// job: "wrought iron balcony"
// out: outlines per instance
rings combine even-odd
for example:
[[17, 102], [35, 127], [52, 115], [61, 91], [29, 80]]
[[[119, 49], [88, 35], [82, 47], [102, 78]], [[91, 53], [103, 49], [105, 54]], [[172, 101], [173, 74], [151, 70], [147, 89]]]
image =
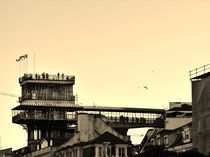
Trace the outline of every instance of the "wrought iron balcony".
[[13, 114], [12, 122], [13, 121], [15, 123], [21, 123], [26, 120], [45, 120], [62, 121], [67, 121], [76, 120], [76, 115], [71, 113], [67, 113], [59, 111], [44, 112], [40, 110], [29, 111], [19, 110], [13, 110], [12, 114]]
[[23, 97], [19, 97], [19, 102], [21, 102], [25, 100], [57, 100], [66, 101], [70, 101], [74, 102], [75, 100], [75, 96], [71, 95], [73, 96], [67, 96], [59, 94], [55, 95], [54, 93], [54, 95], [50, 94], [28, 94], [26, 95], [21, 96]]

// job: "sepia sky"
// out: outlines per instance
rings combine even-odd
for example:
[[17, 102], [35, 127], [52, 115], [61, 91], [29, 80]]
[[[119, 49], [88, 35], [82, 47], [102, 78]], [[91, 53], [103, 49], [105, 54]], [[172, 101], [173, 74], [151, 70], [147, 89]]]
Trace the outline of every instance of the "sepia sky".
[[[15, 60], [21, 55], [28, 53], [29, 57], [28, 66], [29, 72], [33, 73], [34, 55], [35, 53], [35, 69], [37, 73], [47, 72], [52, 74], [63, 73], [76, 75], [76, 83], [74, 87], [74, 93], [78, 95], [79, 103], [86, 105], [95, 105], [118, 106], [152, 108], [167, 108], [170, 101], [191, 101], [191, 87], [188, 71], [204, 65], [210, 63], [210, 0], [0, 0], [0, 75], [0, 92], [5, 92], [20, 95], [20, 88], [18, 82], [19, 72], [19, 68], [18, 64]], [[16, 149], [26, 145], [26, 133], [20, 125], [12, 124], [11, 109], [17, 105], [17, 98], [0, 95], [0, 147], [5, 148], [12, 147]], [[143, 87], [148, 86], [148, 91]]]

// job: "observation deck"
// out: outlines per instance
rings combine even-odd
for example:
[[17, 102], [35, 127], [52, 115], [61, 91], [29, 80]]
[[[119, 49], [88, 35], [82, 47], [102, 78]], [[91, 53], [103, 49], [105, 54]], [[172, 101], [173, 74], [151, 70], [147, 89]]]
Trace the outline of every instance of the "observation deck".
[[24, 74], [24, 76], [19, 78], [19, 82], [21, 86], [21, 97], [19, 97], [19, 102], [21, 103], [24, 101], [35, 101], [33, 100], [40, 101], [44, 101], [42, 102], [49, 101], [71, 101], [73, 104], [75, 101], [75, 97], [73, 94], [73, 86], [75, 82], [75, 76], [69, 75], [60, 74], [54, 75], [50, 75], [47, 73], [44, 73], [40, 74]]
[[75, 82], [75, 76], [71, 75], [66, 75], [58, 73], [57, 75], [50, 75], [47, 73], [44, 73], [40, 74], [24, 74], [24, 76], [20, 77], [19, 80], [20, 85], [22, 85], [26, 83], [48, 83], [65, 84], [72, 84], [72, 86]]

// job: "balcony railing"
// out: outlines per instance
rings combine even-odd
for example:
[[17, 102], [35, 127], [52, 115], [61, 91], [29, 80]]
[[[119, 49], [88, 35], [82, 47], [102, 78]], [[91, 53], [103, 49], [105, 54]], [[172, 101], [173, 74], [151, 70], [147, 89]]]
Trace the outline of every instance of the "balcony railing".
[[50, 75], [47, 73], [44, 73], [40, 74], [24, 74], [24, 76], [19, 78], [19, 82], [21, 83], [26, 80], [54, 80], [69, 81], [73, 81], [74, 83], [75, 77], [76, 76], [70, 75], [66, 75], [57, 73], [59, 74], [55, 75]]
[[164, 125], [164, 119], [162, 118], [149, 118], [139, 117], [141, 118], [137, 117], [124, 117], [120, 116], [122, 117], [106, 117], [108, 122], [113, 123], [118, 123], [133, 124], [151, 125]]
[[76, 119], [76, 115], [71, 113], [72, 114], [68, 113], [59, 113], [55, 111], [50, 112], [46, 112], [44, 113], [40, 111], [29, 111], [31, 112], [25, 111], [13, 111], [13, 121], [15, 122], [19, 120], [31, 120], [29, 119], [34, 120], [74, 120]]
[[26, 95], [21, 96], [23, 97], [19, 97], [19, 101], [21, 102], [25, 100], [55, 100], [70, 101], [75, 101], [75, 96], [71, 95], [73, 96], [67, 96], [60, 94], [55, 95], [49, 94], [28, 94]]
[[193, 70], [189, 71], [189, 73], [190, 79], [191, 79], [196, 77], [207, 73], [210, 72], [210, 64], [207, 64], [201, 67], [199, 67]]

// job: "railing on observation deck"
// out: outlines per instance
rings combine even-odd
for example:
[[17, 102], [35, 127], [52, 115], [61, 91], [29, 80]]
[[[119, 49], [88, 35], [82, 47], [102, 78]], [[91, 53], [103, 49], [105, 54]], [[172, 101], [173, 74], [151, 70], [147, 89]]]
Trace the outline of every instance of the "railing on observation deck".
[[29, 112], [23, 111], [17, 111], [13, 110], [13, 121], [15, 122], [21, 120], [49, 120], [74, 120], [76, 119], [76, 115], [72, 113], [71, 114], [69, 113], [64, 113], [60, 114], [53, 111], [52, 112], [44, 113], [36, 111]]
[[189, 71], [189, 73], [190, 79], [191, 79], [196, 77], [207, 73], [210, 72], [210, 64], [207, 64], [201, 67], [199, 67], [193, 70]]
[[19, 101], [21, 102], [25, 100], [55, 100], [70, 101], [75, 101], [75, 96], [71, 95], [73, 96], [67, 96], [60, 94], [55, 95], [49, 94], [34, 94], [30, 93], [32, 94], [23, 95], [22, 97], [19, 97]]
[[74, 81], [75, 77], [76, 76], [70, 75], [66, 75], [57, 73], [59, 74], [55, 75], [52, 75], [47, 73], [43, 73], [41, 74], [24, 74], [24, 76], [19, 78], [19, 82], [21, 83], [26, 80], [54, 80], [69, 81]]

